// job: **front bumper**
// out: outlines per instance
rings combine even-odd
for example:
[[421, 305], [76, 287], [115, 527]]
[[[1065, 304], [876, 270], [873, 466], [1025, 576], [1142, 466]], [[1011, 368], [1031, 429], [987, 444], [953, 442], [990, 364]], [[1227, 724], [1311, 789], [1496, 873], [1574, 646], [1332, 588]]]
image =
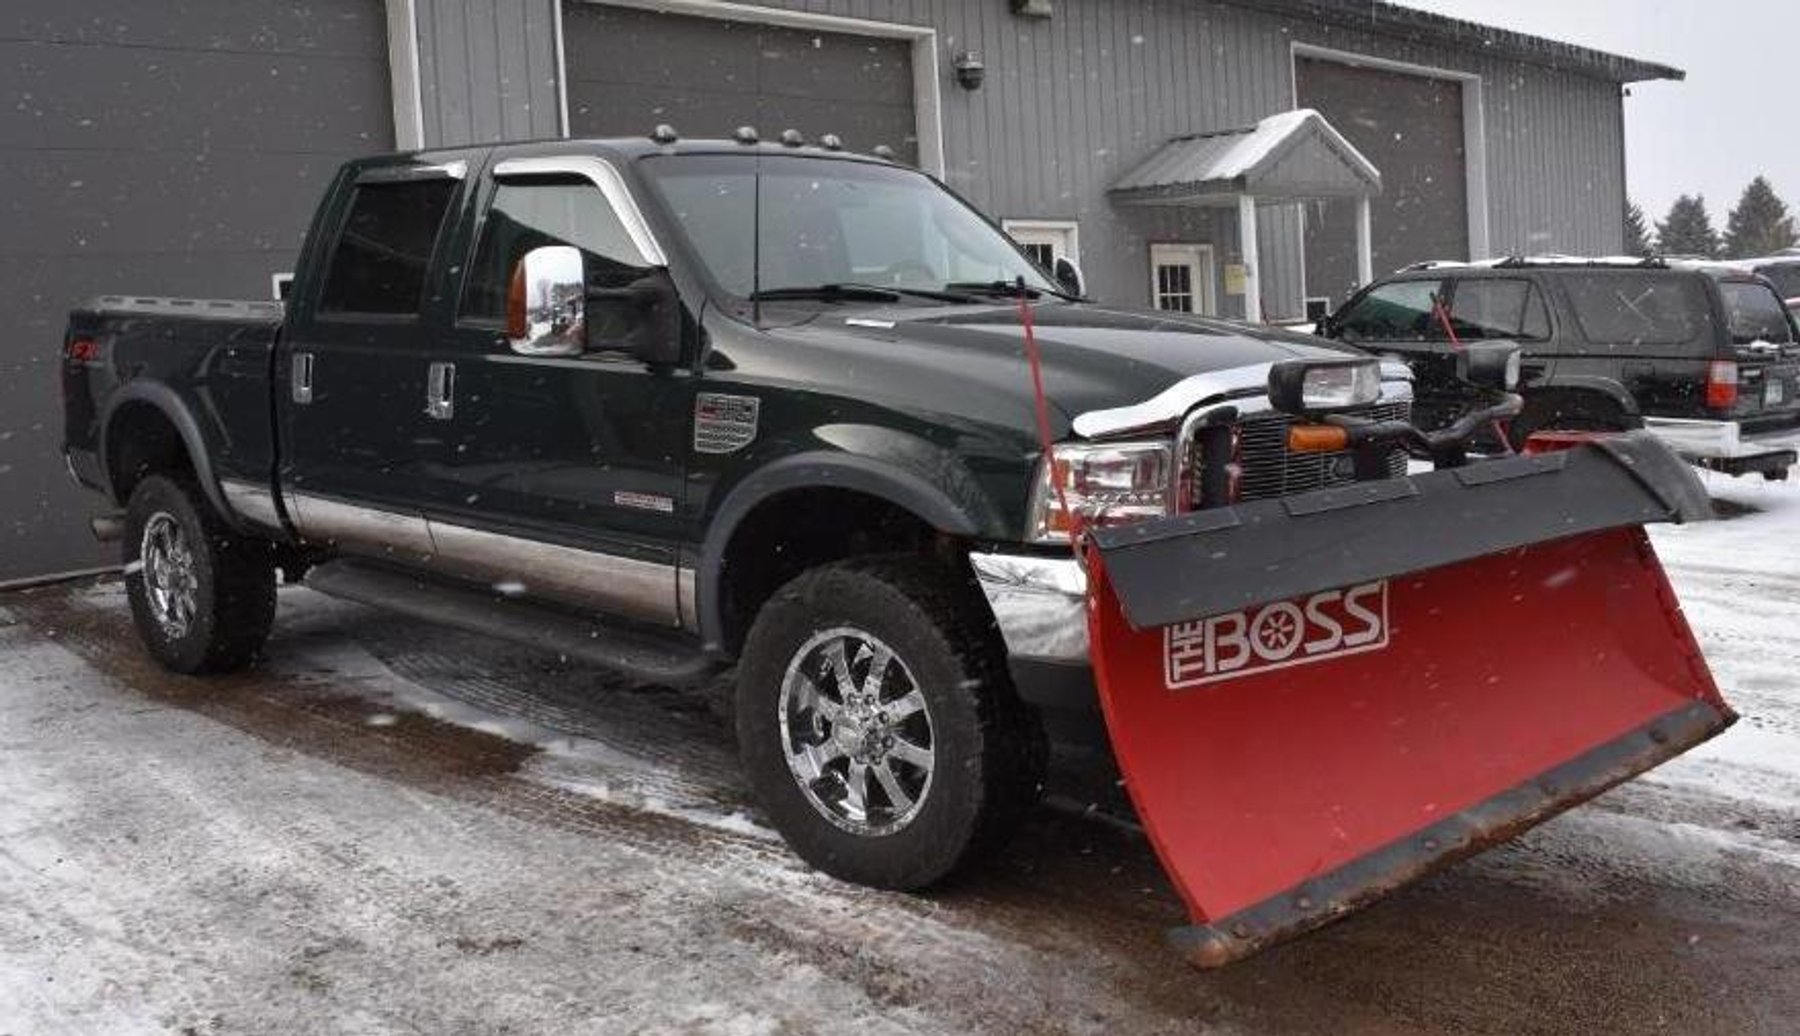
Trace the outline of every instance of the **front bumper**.
[[1782, 478], [1800, 455], [1794, 444], [1800, 437], [1800, 426], [1791, 425], [1770, 429], [1747, 430], [1738, 421], [1645, 417], [1644, 427], [1685, 460], [1702, 467], [1734, 475], [1756, 472]]
[[1098, 697], [1090, 662], [1086, 608], [1087, 578], [1080, 565], [1069, 555], [1047, 556], [976, 551], [968, 557], [1006, 645], [1013, 682], [1022, 699], [1040, 708], [1091, 713], [1097, 709]]

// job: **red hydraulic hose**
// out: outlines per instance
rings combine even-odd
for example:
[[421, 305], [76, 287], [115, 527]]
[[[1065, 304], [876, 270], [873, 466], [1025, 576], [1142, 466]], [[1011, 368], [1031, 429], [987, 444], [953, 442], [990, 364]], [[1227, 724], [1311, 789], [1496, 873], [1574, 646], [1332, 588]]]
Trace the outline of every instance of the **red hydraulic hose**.
[[1019, 278], [1018, 310], [1033, 388], [1035, 413], [1038, 436], [1046, 466], [1046, 473], [1059, 504], [1070, 523], [1070, 545], [1078, 561], [1082, 560], [1081, 544], [1082, 524], [1081, 516], [1069, 507], [1065, 491], [1056, 473], [1047, 397], [1043, 386], [1041, 353], [1036, 339], [1033, 317], [1023, 278]]

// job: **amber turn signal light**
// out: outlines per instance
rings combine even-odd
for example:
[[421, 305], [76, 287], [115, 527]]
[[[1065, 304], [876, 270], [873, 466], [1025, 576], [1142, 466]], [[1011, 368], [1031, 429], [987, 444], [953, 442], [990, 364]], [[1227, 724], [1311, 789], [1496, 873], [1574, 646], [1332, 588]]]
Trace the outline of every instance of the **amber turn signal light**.
[[1334, 425], [1312, 424], [1294, 424], [1289, 427], [1287, 439], [1288, 450], [1295, 452], [1335, 452], [1345, 450], [1348, 446], [1348, 433], [1346, 429]]

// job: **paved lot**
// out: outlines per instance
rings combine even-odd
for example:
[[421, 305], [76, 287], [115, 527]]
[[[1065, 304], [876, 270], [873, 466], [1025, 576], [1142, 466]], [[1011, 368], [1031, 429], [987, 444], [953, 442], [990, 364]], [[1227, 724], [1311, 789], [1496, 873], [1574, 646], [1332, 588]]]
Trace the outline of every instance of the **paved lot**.
[[178, 1032], [971, 1032], [1792, 1032], [1800, 1009], [1800, 609], [1800, 489], [1720, 484], [1750, 514], [1657, 536], [1710, 659], [1745, 721], [1702, 751], [1325, 931], [1216, 974], [1194, 974], [1161, 947], [1160, 932], [1182, 916], [1144, 841], [1119, 822], [1046, 807], [1004, 859], [983, 874], [929, 898], [866, 892], [819, 877], [792, 861], [743, 799], [727, 732], [698, 695], [622, 685], [596, 672], [289, 590], [263, 671], [205, 682], [164, 675], [137, 648], [116, 584], [68, 586], [0, 598], [0, 1034]]

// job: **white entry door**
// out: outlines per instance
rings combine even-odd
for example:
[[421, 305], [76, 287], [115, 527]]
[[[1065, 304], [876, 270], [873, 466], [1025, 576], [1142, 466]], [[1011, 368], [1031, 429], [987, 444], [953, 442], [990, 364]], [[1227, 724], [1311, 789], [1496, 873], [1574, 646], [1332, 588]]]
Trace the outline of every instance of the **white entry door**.
[[1155, 309], [1212, 315], [1217, 313], [1214, 283], [1214, 255], [1212, 246], [1204, 244], [1156, 244], [1151, 246], [1151, 298]]

